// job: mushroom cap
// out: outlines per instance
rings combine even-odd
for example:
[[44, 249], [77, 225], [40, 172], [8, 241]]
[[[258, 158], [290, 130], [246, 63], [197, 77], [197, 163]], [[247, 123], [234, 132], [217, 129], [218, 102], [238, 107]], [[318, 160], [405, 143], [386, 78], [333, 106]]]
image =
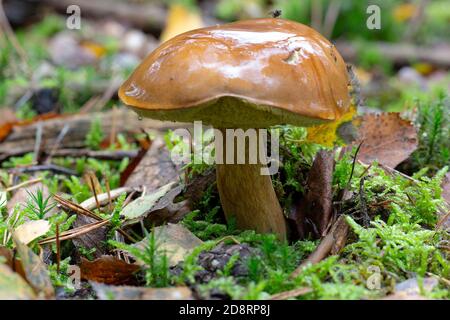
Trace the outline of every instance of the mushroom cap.
[[143, 116], [163, 120], [190, 122], [199, 120], [217, 127], [227, 128], [246, 127], [265, 127], [278, 124], [291, 124], [301, 126], [307, 126], [339, 119], [350, 107], [350, 99], [348, 87], [349, 81], [345, 63], [333, 45], [314, 29], [299, 23], [277, 18], [248, 20], [193, 30], [174, 37], [149, 54], [119, 89], [119, 96], [122, 101]]

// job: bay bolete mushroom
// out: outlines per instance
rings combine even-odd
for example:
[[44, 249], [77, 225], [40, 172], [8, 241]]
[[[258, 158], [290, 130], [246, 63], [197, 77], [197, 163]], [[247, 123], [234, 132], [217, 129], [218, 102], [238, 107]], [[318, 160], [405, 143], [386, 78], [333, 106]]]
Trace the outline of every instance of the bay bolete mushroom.
[[[280, 124], [290, 124], [298, 126], [309, 126], [338, 120], [349, 108], [348, 78], [344, 61], [333, 45], [316, 31], [302, 24], [282, 19], [269, 18], [243, 21], [189, 31], [167, 41], [149, 55], [119, 89], [119, 98], [142, 116], [163, 120], [190, 122], [197, 120], [223, 130], [229, 128], [264, 128]], [[270, 176], [260, 174], [261, 164], [225, 164], [217, 164], [217, 183], [222, 205], [227, 218], [235, 217], [238, 228], [277, 233], [280, 239], [286, 237], [286, 226], [284, 216], [272, 185]]]

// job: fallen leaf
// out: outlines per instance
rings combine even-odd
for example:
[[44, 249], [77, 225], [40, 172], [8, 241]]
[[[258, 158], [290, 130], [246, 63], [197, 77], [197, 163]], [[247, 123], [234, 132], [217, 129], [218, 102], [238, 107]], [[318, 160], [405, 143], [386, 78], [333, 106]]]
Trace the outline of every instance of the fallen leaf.
[[139, 151], [137, 155], [137, 156], [132, 159], [131, 160], [125, 169], [121, 172], [120, 177], [120, 184], [122, 187], [126, 183], [133, 172], [134, 172], [141, 161], [145, 156], [149, 150], [152, 144], [152, 142], [150, 139], [148, 134], [146, 134], [144, 138], [138, 140], [140, 147]]
[[416, 15], [418, 10], [417, 5], [416, 5], [412, 3], [404, 3], [397, 5], [394, 9], [392, 14], [393, 14], [394, 19], [398, 22], [404, 22], [411, 19], [412, 18]]
[[97, 295], [100, 300], [193, 300], [192, 292], [189, 288], [185, 287], [156, 288], [137, 287], [125, 286], [110, 286], [100, 283], [90, 282]]
[[351, 124], [353, 119], [357, 112], [357, 108], [355, 106], [351, 106], [347, 112], [341, 116], [339, 120], [313, 126], [307, 127], [307, 136], [306, 140], [309, 142], [320, 144], [324, 146], [332, 147], [340, 139], [347, 143], [348, 138], [346, 136], [342, 136], [340, 128], [346, 126], [346, 124]]
[[20, 275], [12, 271], [10, 267], [4, 264], [0, 264], [0, 300], [26, 300], [35, 299], [36, 296], [32, 289]]
[[25, 272], [26, 278], [31, 287], [35, 290], [36, 293], [41, 294], [45, 297], [48, 298], [54, 297], [55, 292], [50, 279], [49, 273], [45, 264], [28, 246], [13, 238]]
[[79, 265], [81, 273], [81, 278], [84, 280], [88, 280], [113, 285], [136, 284], [136, 279], [135, 275], [140, 269], [139, 265], [127, 263], [112, 256], [105, 255], [93, 261], [89, 261], [83, 258], [81, 260], [81, 264]]
[[4, 247], [0, 247], [0, 263], [3, 257], [4, 262], [3, 263], [10, 267], [12, 270], [22, 276], [23, 279], [26, 279], [25, 272], [21, 263], [17, 257], [15, 257], [13, 252], [11, 249]]
[[167, 148], [165, 143], [161, 136], [157, 136], [152, 142], [149, 150], [145, 154], [141, 160], [136, 166], [133, 172], [127, 177], [120, 178], [124, 186], [129, 187], [138, 187], [145, 186], [147, 192], [151, 192], [171, 182], [176, 182], [180, 181], [180, 169], [172, 162], [169, 151]]
[[358, 130], [359, 134], [358, 138], [354, 145], [358, 145], [363, 141], [358, 155], [358, 159], [363, 162], [368, 164], [373, 161], [377, 161], [384, 165], [394, 168], [409, 157], [418, 147], [418, 141], [416, 129], [411, 122], [402, 119], [398, 113], [386, 113], [378, 114], [368, 113], [358, 119], [361, 123]]
[[32, 221], [28, 221], [17, 227], [14, 231], [14, 237], [19, 241], [25, 244], [28, 244], [34, 240], [46, 234], [50, 229], [50, 223], [45, 220], [34, 220]]
[[[177, 224], [170, 224], [154, 228], [155, 237], [158, 249], [167, 253], [170, 266], [174, 266], [185, 259], [184, 258], [192, 252], [192, 250], [202, 244], [203, 242], [187, 229], [181, 225]], [[146, 248], [149, 241], [147, 237], [133, 246], [142, 249]]]
[[[395, 288], [394, 293], [389, 295], [384, 298], [384, 300], [423, 300], [428, 299], [422, 295], [421, 289], [417, 278], [413, 278], [404, 281], [396, 285]], [[439, 282], [436, 278], [431, 277], [423, 278], [422, 288], [424, 292], [430, 293], [433, 289], [433, 288], [437, 286]]]
[[174, 184], [174, 182], [171, 182], [154, 191], [149, 194], [147, 194], [136, 199], [123, 208], [121, 214], [128, 220], [132, 220], [134, 223], [145, 217], [146, 213], [150, 212], [152, 209], [162, 197], [168, 193]]
[[332, 199], [333, 201], [333, 192], [332, 183], [334, 167], [334, 154], [332, 151], [322, 150], [317, 153], [307, 178], [306, 193], [296, 206], [295, 210], [291, 214], [289, 219], [293, 221], [300, 238], [305, 239], [308, 235], [312, 235], [317, 238], [324, 236], [331, 219], [333, 210]]
[[166, 25], [162, 33], [160, 39], [162, 43], [182, 33], [195, 29], [203, 27], [202, 19], [199, 11], [194, 8], [189, 8], [184, 5], [175, 3], [170, 5], [169, 11], [167, 19]]

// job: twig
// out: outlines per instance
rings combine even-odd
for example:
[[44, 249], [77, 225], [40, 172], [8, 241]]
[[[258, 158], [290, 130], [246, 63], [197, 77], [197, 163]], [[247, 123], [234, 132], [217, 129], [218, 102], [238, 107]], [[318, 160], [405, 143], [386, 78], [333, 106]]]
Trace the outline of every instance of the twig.
[[116, 110], [117, 110], [115, 106], [112, 109], [112, 123], [109, 140], [109, 145], [112, 146], [114, 145], [116, 137], [117, 118], [117, 114]]
[[[127, 194], [133, 191], [134, 189], [130, 187], [123, 187], [112, 190], [110, 190], [108, 196], [108, 192], [96, 195], [99, 202], [100, 206], [102, 206], [109, 202], [111, 199], [111, 201], [116, 199], [121, 195], [125, 193]], [[88, 210], [90, 210], [94, 209], [96, 205], [95, 199], [96, 198], [92, 197], [80, 203], [80, 206]]]
[[[370, 44], [374, 49], [380, 53], [380, 55], [396, 64], [408, 64], [413, 61], [420, 61], [425, 62], [442, 67], [450, 67], [450, 47], [443, 47], [438, 49], [431, 46], [419, 46], [408, 43], [399, 43], [375, 42]], [[344, 41], [336, 41], [336, 47], [346, 61], [354, 61], [358, 56], [358, 47], [352, 43]]]
[[349, 227], [345, 219], [345, 215], [340, 215], [336, 221], [328, 234], [324, 237], [319, 245], [309, 257], [297, 267], [290, 277], [295, 278], [302, 272], [303, 268], [309, 264], [315, 264], [321, 261], [331, 253], [336, 253], [340, 251], [345, 244], [347, 238]]
[[[58, 195], [54, 194], [53, 196], [56, 201], [64, 207], [75, 212], [75, 213], [84, 215], [98, 221], [105, 221], [109, 222], [109, 220], [104, 220], [92, 211], [85, 208], [77, 204], [65, 199]], [[117, 233], [118, 232], [128, 239], [128, 240], [133, 242], [137, 242], [136, 240], [121, 229], [117, 229]]]
[[364, 142], [365, 141], [361, 141], [359, 145], [358, 145], [353, 158], [351, 173], [348, 180], [346, 185], [346, 189], [350, 186], [351, 180], [353, 177], [355, 167], [356, 163], [356, 160], [362, 145]]
[[42, 144], [42, 137], [43, 125], [41, 121], [39, 121], [37, 125], [36, 132], [36, 138], [35, 142], [33, 160], [33, 164], [37, 164], [39, 159], [39, 156]]
[[[104, 221], [99, 221], [92, 223], [84, 225], [81, 227], [72, 229], [62, 233], [58, 236], [60, 241], [67, 240], [77, 237], [97, 229], [110, 223], [110, 221], [108, 220], [102, 220]], [[51, 243], [55, 241], [56, 241], [56, 237], [52, 236], [44, 239], [40, 241], [39, 242], [40, 245]]]
[[311, 2], [311, 26], [315, 29], [321, 31], [322, 23], [322, 0], [316, 0]]
[[364, 189], [364, 183], [366, 178], [364, 177], [360, 179], [360, 183], [359, 194], [360, 199], [359, 204], [363, 215], [362, 217], [364, 226], [368, 226], [370, 222], [370, 218], [368, 212], [367, 204], [366, 201], [366, 197]]
[[103, 150], [97, 151], [86, 149], [60, 149], [53, 152], [53, 157], [76, 157], [74, 158], [82, 157], [86, 157], [104, 160], [121, 160], [125, 158], [135, 158], [139, 152], [136, 150]]
[[89, 175], [90, 181], [92, 188], [92, 190], [94, 194], [95, 201], [97, 209], [100, 210], [100, 205], [99, 201], [97, 197], [97, 194], [95, 184], [93, 178], [93, 176], [91, 175]]
[[30, 76], [31, 76], [31, 70], [29, 65], [27, 56], [25, 51], [21, 46], [15, 35], [13, 30], [8, 20], [4, 10], [3, 4], [3, 0], [0, 0], [0, 26], [4, 31], [9, 42], [11, 43], [18, 54], [25, 68], [25, 72]]
[[43, 180], [42, 178], [35, 178], [37, 179], [28, 180], [16, 185], [10, 187], [5, 190], [8, 192], [10, 192], [35, 183], [39, 182]]
[[341, 6], [341, 1], [339, 0], [332, 0], [329, 5], [325, 16], [325, 19], [322, 32], [323, 32], [323, 35], [327, 38], [331, 38], [333, 30], [339, 14]]
[[113, 210], [111, 194], [110, 186], [108, 176], [107, 178], [106, 174], [103, 174], [103, 176], [105, 183], [106, 191], [108, 198], [108, 203], [109, 207], [108, 208], [110, 212]]
[[410, 21], [408, 28], [406, 28], [405, 33], [404, 39], [408, 41], [411, 41], [416, 34], [419, 28], [422, 24], [423, 20], [425, 16], [425, 10], [429, 0], [420, 0], [420, 2], [417, 8], [416, 14], [414, 16]]
[[284, 300], [302, 295], [309, 293], [313, 291], [311, 288], [305, 287], [301, 287], [303, 288], [292, 289], [294, 290], [287, 291], [272, 295], [269, 299], [270, 300]]
[[446, 221], [448, 218], [449, 220], [450, 215], [450, 211], [444, 215], [438, 222], [436, 225], [435, 229], [439, 229]]
[[76, 171], [63, 167], [52, 164], [48, 164], [46, 165], [37, 165], [25, 167], [21, 167], [10, 169], [9, 172], [16, 174], [23, 173], [27, 173], [43, 171], [53, 171], [51, 172], [72, 176], [70, 175], [77, 176], [78, 174]]
[[62, 141], [70, 129], [70, 124], [66, 124], [63, 128], [60, 133], [57, 137], [55, 142], [51, 150], [48, 154], [44, 163], [47, 164], [49, 164], [54, 154], [59, 147]]
[[59, 223], [57, 223], [56, 226], [56, 250], [57, 268], [57, 274], [61, 273], [60, 272], [60, 256], [61, 258], [60, 251], [60, 246], [59, 229]]

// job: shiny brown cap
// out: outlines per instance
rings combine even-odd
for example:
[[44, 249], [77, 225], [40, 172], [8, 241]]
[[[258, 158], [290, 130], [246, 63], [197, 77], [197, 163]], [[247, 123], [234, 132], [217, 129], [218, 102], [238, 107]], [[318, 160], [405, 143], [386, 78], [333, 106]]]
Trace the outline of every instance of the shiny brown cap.
[[195, 30], [184, 33], [164, 43], [147, 57], [119, 89], [119, 98], [143, 116], [164, 120], [191, 122], [197, 120], [219, 127], [263, 127], [284, 123], [304, 126], [337, 119], [348, 110], [350, 103], [346, 65], [334, 46], [320, 34], [311, 28], [295, 22], [281, 19], [270, 18], [249, 20]]

